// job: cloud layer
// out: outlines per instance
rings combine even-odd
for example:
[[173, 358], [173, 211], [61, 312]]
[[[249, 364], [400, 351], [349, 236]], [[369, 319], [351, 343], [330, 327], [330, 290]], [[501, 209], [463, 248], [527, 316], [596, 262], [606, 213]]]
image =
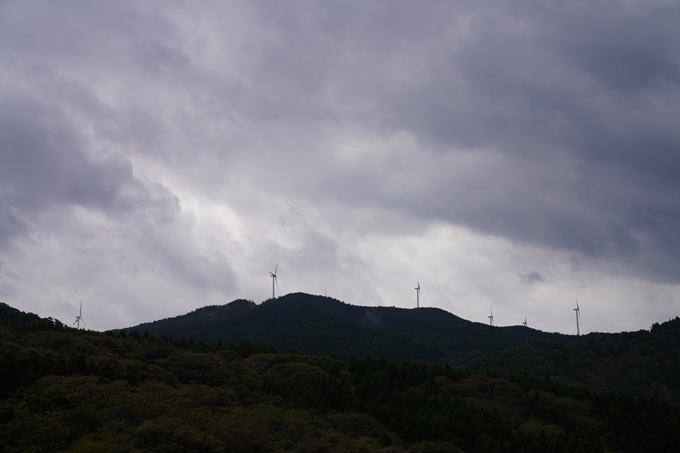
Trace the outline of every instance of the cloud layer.
[[56, 3], [9, 1], [0, 8], [0, 301], [68, 322], [82, 298], [85, 318], [94, 329], [121, 327], [243, 297], [259, 301], [271, 296], [268, 273], [279, 262], [281, 290], [326, 293], [353, 304], [413, 306], [416, 278], [422, 283], [422, 304], [440, 307], [472, 320], [484, 321], [492, 304], [497, 325], [519, 324], [528, 314], [529, 324], [540, 329], [572, 332], [572, 308], [578, 296], [586, 331], [636, 329], [676, 316], [680, 310], [680, 196], [680, 4], [670, 1], [536, 2], [339, 2], [301, 3], [293, 1]]

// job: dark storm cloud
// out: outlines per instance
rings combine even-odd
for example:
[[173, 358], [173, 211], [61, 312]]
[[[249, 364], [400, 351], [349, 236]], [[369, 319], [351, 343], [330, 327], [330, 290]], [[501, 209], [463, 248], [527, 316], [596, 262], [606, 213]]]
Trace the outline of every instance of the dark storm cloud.
[[0, 155], [0, 175], [7, 197], [28, 209], [37, 208], [44, 204], [59, 203], [74, 203], [97, 209], [110, 209], [123, 208], [119, 194], [123, 185], [131, 185], [143, 191], [143, 187], [133, 179], [131, 164], [117, 155], [95, 157], [88, 154], [83, 140], [57, 108], [48, 108], [23, 99], [0, 103], [0, 141], [4, 150]]
[[[431, 46], [419, 48], [412, 60], [418, 79], [390, 87], [388, 83], [374, 94], [382, 115], [373, 119], [391, 130], [409, 130], [425, 143], [434, 144], [443, 153], [492, 149], [509, 162], [503, 178], [514, 187], [489, 197], [489, 186], [503, 184], [490, 172], [480, 172], [477, 187], [462, 195], [454, 182], [414, 206], [404, 206], [404, 194], [396, 191], [394, 202], [413, 212], [466, 225], [483, 232], [516, 240], [584, 253], [588, 256], [626, 259], [633, 269], [654, 280], [679, 281], [680, 259], [668, 230], [680, 229], [680, 209], [675, 201], [680, 193], [680, 133], [677, 103], [680, 99], [680, 48], [676, 30], [680, 23], [677, 5], [610, 2], [565, 4], [522, 2], [505, 5], [488, 3], [462, 4], [447, 10], [391, 9], [394, 15], [375, 18], [374, 27], [389, 35], [394, 24], [405, 24], [406, 36], [422, 23], [428, 23], [427, 38], [435, 37]], [[410, 49], [394, 32], [393, 51], [403, 52], [402, 71], [411, 71], [406, 54]], [[464, 18], [467, 30], [458, 34], [454, 24]], [[447, 197], [448, 203], [432, 202], [437, 197]], [[392, 50], [384, 47], [378, 59]], [[654, 263], [665, 262], [664, 270]]]
[[[240, 36], [233, 66], [224, 74], [200, 70], [201, 52], [190, 52], [174, 19], [130, 6], [110, 8], [91, 7], [90, 33], [126, 70], [192, 93], [195, 98], [217, 95], [214, 102], [226, 114], [254, 125], [292, 124], [293, 130], [324, 122], [358, 122], [387, 136], [404, 130], [440, 153], [497, 153], [491, 164], [504, 168], [478, 168], [475, 180], [463, 188], [454, 180], [427, 187], [415, 187], [411, 194], [385, 178], [400, 176], [386, 173], [377, 162], [341, 169], [309, 197], [318, 202], [329, 196], [348, 203], [395, 209], [428, 219], [444, 220], [517, 241], [579, 252], [591, 257], [622, 258], [650, 278], [671, 279], [680, 266], [666, 231], [680, 227], [680, 211], [673, 202], [680, 191], [678, 187], [680, 131], [677, 111], [680, 49], [677, 37], [678, 12], [675, 4], [606, 2], [558, 4], [551, 2], [520, 1], [508, 5], [496, 2], [436, 2], [424, 7], [408, 2], [333, 2], [302, 7], [294, 2], [261, 2], [236, 6], [233, 11], [258, 16], [252, 37]], [[94, 122], [99, 133], [141, 143], [139, 152], [169, 156], [163, 146], [164, 117], [133, 107], [116, 112], [115, 120], [101, 121], [113, 112], [104, 112]], [[82, 202], [112, 203], [117, 176], [114, 170], [111, 182]], [[99, 62], [93, 46], [80, 43], [77, 52]], [[59, 184], [59, 191], [83, 194], [82, 188]], [[659, 259], [673, 265], [662, 273], [652, 264]], [[73, 40], [66, 35], [48, 46], [61, 46]], [[187, 124], [185, 132], [200, 136], [202, 131]], [[228, 19], [230, 11], [217, 9], [211, 13]], [[199, 15], [200, 9], [188, 9], [179, 14]]]
[[677, 86], [680, 75], [678, 44], [676, 37], [677, 23], [680, 18], [677, 2], [640, 2], [625, 4], [618, 2], [600, 2], [585, 9], [564, 5], [550, 14], [546, 11], [540, 17], [547, 19], [544, 26], [552, 28], [554, 35], [553, 44], [569, 59], [606, 89], [627, 93], [668, 83]]
[[[680, 243], [674, 237], [680, 226], [680, 69], [679, 8], [677, 2], [441, 1], [421, 4], [409, 1], [333, 1], [310, 3], [274, 0], [237, 2], [5, 2], [0, 9], [0, 248], [36, 230], [54, 234], [53, 243], [73, 253], [73, 261], [88, 270], [103, 252], [110, 260], [99, 268], [103, 275], [123, 262], [120, 278], [137, 300], [169, 290], [161, 282], [147, 291], [147, 277], [157, 282], [171, 281], [180, 298], [213, 291], [223, 297], [242, 297], [261, 284], [255, 274], [269, 275], [263, 264], [286, 260], [281, 269], [319, 291], [331, 275], [352, 280], [358, 294], [385, 301], [397, 296], [373, 283], [374, 263], [385, 263], [385, 249], [401, 260], [398, 242], [409, 235], [431, 241], [433, 225], [472, 233], [465, 241], [504, 239], [493, 253], [517, 247], [537, 260], [526, 264], [518, 253], [500, 261], [521, 291], [551, 292], [560, 285], [581, 285], [583, 274], [628, 276], [650, 281], [678, 283], [680, 276]], [[500, 297], [508, 288], [479, 280], [481, 299]], [[557, 255], [570, 275], [542, 267]], [[79, 235], [97, 238], [82, 252]], [[63, 223], [58, 229], [45, 218]]]
[[539, 273], [534, 271], [532, 272], [525, 273], [523, 274], [519, 274], [520, 280], [521, 280], [523, 284], [528, 285], [545, 281], [544, 277]]
[[[87, 141], [73, 127], [58, 108], [44, 106], [30, 100], [7, 97], [0, 104], [0, 141], [2, 149], [0, 153], [0, 246], [5, 246], [14, 237], [21, 237], [40, 226], [40, 213], [50, 209], [65, 209], [71, 205], [78, 205], [89, 209], [113, 212], [130, 210], [139, 198], [145, 198], [145, 187], [133, 178], [131, 163], [115, 154], [95, 156], [87, 151]], [[122, 196], [124, 190], [128, 195]]]

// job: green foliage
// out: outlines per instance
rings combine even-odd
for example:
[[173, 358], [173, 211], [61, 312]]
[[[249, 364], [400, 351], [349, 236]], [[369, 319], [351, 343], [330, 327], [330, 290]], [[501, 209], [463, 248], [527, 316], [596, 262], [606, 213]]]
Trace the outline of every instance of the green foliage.
[[1, 326], [9, 330], [15, 330], [21, 328], [26, 328], [36, 324], [58, 323], [58, 321], [48, 320], [44, 320], [37, 315], [32, 313], [26, 313], [11, 307], [4, 303], [0, 302], [0, 326]]
[[560, 377], [562, 381], [582, 385], [580, 392], [588, 392], [584, 386], [602, 390], [611, 389], [661, 397], [680, 403], [680, 355], [680, 318], [676, 318], [665, 323], [653, 325], [651, 331], [625, 332], [578, 343], [536, 342], [508, 350], [495, 352], [474, 360], [470, 365], [479, 370], [491, 370], [504, 374], [526, 374], [535, 377], [543, 376], [547, 374]]
[[[656, 397], [570, 385], [548, 374], [537, 376], [527, 372], [504, 375], [453, 368], [447, 365], [369, 358], [340, 358], [279, 352], [243, 341], [226, 348], [200, 341], [164, 339], [133, 332], [116, 335], [54, 327], [48, 328], [15, 329], [0, 337], [0, 440], [0, 453], [25, 451], [106, 452], [224, 452], [328, 452], [337, 451], [397, 453], [410, 450], [417, 453], [474, 452], [674, 452], [680, 450], [680, 411], [677, 406]], [[674, 347], [672, 329], [660, 324], [649, 334], [625, 337], [633, 343], [660, 335], [669, 347]], [[610, 347], [625, 355], [628, 345]]]

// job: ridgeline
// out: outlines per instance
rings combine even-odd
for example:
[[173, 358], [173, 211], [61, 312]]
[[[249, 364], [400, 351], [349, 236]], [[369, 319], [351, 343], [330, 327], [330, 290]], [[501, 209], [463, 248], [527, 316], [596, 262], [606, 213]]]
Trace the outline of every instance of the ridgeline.
[[350, 305], [331, 298], [300, 293], [296, 293], [268, 300], [259, 305], [245, 300], [237, 300], [223, 306], [207, 306], [184, 315], [126, 328], [126, 332], [137, 330], [157, 337], [192, 338], [197, 341], [230, 343], [242, 340], [299, 353], [318, 355], [322, 354], [340, 357], [383, 357], [394, 360], [407, 360], [461, 366], [488, 353], [530, 343], [539, 339], [566, 342], [578, 342], [602, 337], [607, 334], [590, 334], [582, 337], [544, 332], [523, 326], [495, 327], [465, 320], [438, 308], [405, 309], [390, 307], [370, 307]]

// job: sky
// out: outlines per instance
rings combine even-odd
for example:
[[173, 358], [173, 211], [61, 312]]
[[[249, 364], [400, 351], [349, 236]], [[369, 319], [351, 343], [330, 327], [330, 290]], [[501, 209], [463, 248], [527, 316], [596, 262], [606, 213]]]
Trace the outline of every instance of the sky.
[[270, 273], [277, 269], [280, 295], [295, 292], [326, 295], [354, 305], [415, 308], [417, 283], [421, 285], [421, 306], [441, 308], [471, 321], [486, 322], [492, 309], [496, 326], [522, 324], [549, 332], [576, 333], [575, 306], [580, 304], [581, 332], [639, 330], [680, 315], [680, 5], [677, 1], [349, 1], [24, 1], [0, 0], [0, 300], [16, 308], [72, 324], [82, 302], [82, 317], [89, 329], [104, 330], [130, 326], [244, 298], [260, 303], [273, 295]]

